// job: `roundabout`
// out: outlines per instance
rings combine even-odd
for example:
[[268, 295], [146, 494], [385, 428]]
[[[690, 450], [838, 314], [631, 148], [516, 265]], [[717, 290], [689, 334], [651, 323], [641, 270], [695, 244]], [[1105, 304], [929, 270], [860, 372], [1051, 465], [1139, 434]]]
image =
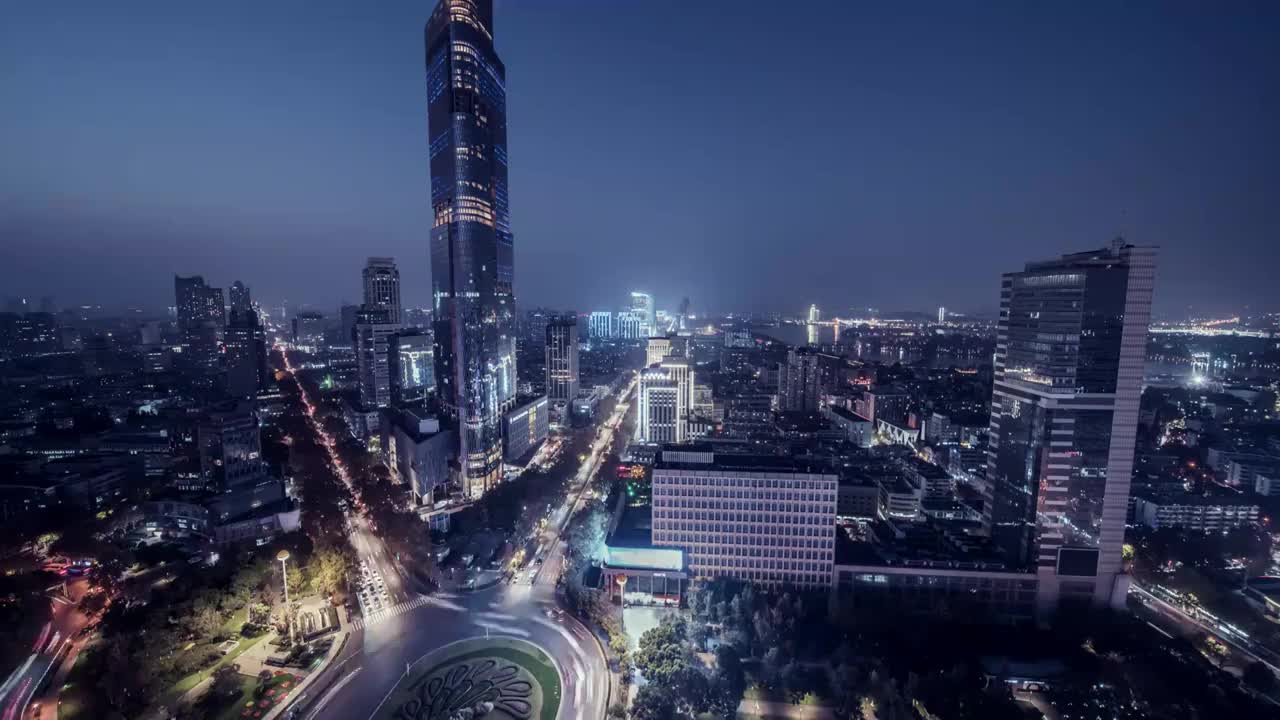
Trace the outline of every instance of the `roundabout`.
[[431, 651], [407, 667], [405, 674], [392, 690], [374, 717], [378, 720], [555, 720], [561, 700], [562, 682], [558, 668], [543, 650], [532, 642], [510, 637], [462, 639]]

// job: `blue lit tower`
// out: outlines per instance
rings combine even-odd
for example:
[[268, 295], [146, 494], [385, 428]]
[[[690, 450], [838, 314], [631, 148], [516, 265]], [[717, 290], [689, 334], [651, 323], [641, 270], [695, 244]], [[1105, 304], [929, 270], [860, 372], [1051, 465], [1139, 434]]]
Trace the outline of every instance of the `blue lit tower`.
[[516, 384], [513, 282], [513, 244], [508, 211], [505, 70], [494, 49], [492, 0], [439, 0], [425, 31], [433, 220], [431, 250], [436, 374], [440, 398], [459, 425], [461, 479], [466, 495], [477, 498], [502, 479], [501, 414], [514, 405]]

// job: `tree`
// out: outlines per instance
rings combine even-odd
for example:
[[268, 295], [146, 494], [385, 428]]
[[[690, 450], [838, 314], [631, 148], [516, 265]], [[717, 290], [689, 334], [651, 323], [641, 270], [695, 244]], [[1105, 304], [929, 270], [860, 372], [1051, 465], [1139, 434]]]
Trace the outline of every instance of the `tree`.
[[644, 633], [641, 637], [638, 650], [633, 657], [635, 666], [649, 682], [662, 685], [670, 685], [675, 675], [688, 666], [687, 653], [684, 646], [686, 631], [686, 626], [683, 620], [675, 617], [667, 617], [656, 627]]
[[235, 664], [227, 664], [216, 669], [212, 676], [213, 683], [207, 693], [213, 698], [226, 698], [239, 693], [240, 689], [239, 666]]
[[327, 548], [316, 552], [308, 566], [308, 570], [312, 580], [313, 587], [323, 595], [330, 596], [345, 588], [347, 573], [347, 563], [345, 557], [335, 549]]
[[638, 691], [632, 704], [631, 715], [632, 720], [673, 720], [676, 716], [676, 699], [669, 689], [659, 684], [649, 683]]
[[193, 604], [188, 619], [188, 628], [199, 637], [207, 638], [213, 635], [220, 627], [223, 621], [223, 616], [219, 609], [215, 600], [205, 595], [200, 595]]

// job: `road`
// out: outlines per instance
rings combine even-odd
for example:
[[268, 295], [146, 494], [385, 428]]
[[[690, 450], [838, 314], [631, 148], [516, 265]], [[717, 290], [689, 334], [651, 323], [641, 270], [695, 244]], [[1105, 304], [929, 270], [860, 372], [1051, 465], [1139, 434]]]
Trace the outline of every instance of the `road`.
[[[347, 527], [350, 543], [356, 551], [359, 560], [367, 564], [382, 580], [392, 605], [410, 599], [411, 593], [407, 588], [405, 578], [385, 544], [371, 529], [367, 518], [359, 512], [347, 512]], [[353, 497], [358, 497], [358, 492], [349, 473], [337, 453], [335, 438], [327, 432], [316, 416], [316, 405], [303, 383], [297, 380], [294, 367], [286, 347], [276, 346], [283, 359], [286, 374], [296, 382], [309, 424], [329, 456], [329, 464]]]
[[353, 639], [315, 682], [311, 696], [299, 698], [290, 710], [297, 719], [321, 720], [371, 717], [402, 677], [406, 667], [432, 651], [454, 641], [485, 636], [519, 637], [540, 646], [558, 664], [564, 684], [558, 718], [603, 718], [608, 704], [610, 675], [600, 645], [583, 624], [568, 614], [557, 613], [556, 585], [563, 561], [563, 544], [559, 539], [585, 498], [591, 481], [609, 452], [628, 409], [625, 401], [634, 390], [634, 381], [619, 393], [619, 402], [612, 415], [601, 426], [588, 455], [575, 475], [563, 505], [554, 512], [543, 537], [544, 551], [531, 580], [504, 583], [474, 592], [411, 594], [391, 608], [355, 622]]
[[88, 588], [87, 582], [82, 578], [66, 582], [67, 594], [63, 595], [60, 591], [50, 592], [51, 618], [39, 635], [28, 658], [0, 686], [0, 720], [16, 720], [35, 717], [37, 713], [43, 719], [56, 717], [56, 690], [61, 682], [45, 682], [52, 673], [54, 680], [65, 675], [83, 643], [80, 631], [88, 621], [88, 617], [79, 610], [78, 603]]
[[1277, 657], [1268, 650], [1216, 624], [1206, 621], [1163, 599], [1134, 581], [1130, 586], [1129, 592], [1132, 599], [1136, 600], [1139, 606], [1172, 623], [1177, 631], [1184, 635], [1194, 634], [1198, 632], [1208, 633], [1224, 643], [1236, 653], [1247, 660], [1261, 662], [1280, 676], [1280, 666], [1276, 665]]

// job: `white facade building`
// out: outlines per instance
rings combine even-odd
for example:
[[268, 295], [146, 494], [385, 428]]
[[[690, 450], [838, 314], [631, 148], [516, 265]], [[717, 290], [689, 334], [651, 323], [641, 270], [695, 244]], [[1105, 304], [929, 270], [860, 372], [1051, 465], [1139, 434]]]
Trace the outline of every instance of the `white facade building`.
[[687, 449], [669, 448], [661, 451], [653, 471], [652, 500], [652, 539], [654, 546], [684, 549], [690, 573], [697, 577], [730, 577], [766, 585], [792, 584], [805, 587], [829, 587], [832, 582], [838, 480], [835, 474], [814, 471], [790, 458], [716, 454], [704, 446], [691, 446]]

